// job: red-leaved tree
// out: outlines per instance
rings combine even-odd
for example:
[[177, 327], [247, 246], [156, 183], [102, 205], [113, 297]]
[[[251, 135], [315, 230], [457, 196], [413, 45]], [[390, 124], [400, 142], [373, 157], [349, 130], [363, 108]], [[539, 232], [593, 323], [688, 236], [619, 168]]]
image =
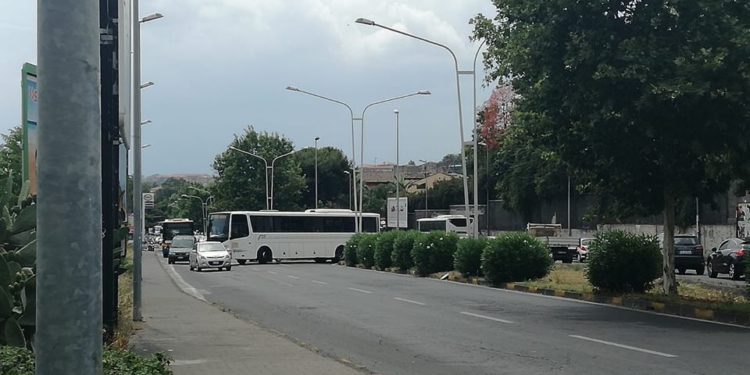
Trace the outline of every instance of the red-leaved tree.
[[500, 138], [507, 128], [512, 124], [513, 120], [511, 113], [516, 95], [511, 85], [506, 83], [500, 83], [492, 92], [490, 97], [483, 105], [482, 110], [484, 114], [480, 132], [482, 138], [490, 149], [498, 146]]

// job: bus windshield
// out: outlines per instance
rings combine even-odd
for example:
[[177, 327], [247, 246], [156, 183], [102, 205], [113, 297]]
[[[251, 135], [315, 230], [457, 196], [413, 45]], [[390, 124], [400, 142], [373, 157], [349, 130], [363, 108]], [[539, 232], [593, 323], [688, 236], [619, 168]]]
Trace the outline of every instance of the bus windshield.
[[208, 221], [208, 228], [207, 228], [209, 241], [218, 241], [223, 242], [229, 239], [229, 214], [210, 214]]
[[174, 223], [163, 223], [163, 241], [171, 241], [175, 236], [180, 235], [193, 235], [194, 228], [192, 222], [178, 222]]

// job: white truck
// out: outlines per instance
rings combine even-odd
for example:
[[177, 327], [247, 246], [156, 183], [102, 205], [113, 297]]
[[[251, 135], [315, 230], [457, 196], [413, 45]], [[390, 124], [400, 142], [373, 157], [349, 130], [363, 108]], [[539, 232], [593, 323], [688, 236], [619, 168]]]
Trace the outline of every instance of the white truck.
[[577, 257], [577, 247], [581, 239], [573, 237], [562, 236], [562, 224], [549, 224], [527, 223], [527, 232], [532, 236], [536, 237], [550, 248], [551, 256], [555, 261], [560, 260], [564, 263], [572, 263], [573, 259]]

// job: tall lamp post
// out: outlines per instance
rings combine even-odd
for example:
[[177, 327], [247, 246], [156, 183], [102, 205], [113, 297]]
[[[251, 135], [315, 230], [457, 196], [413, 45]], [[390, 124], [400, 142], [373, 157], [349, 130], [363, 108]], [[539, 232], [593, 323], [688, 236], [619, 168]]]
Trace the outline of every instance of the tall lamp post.
[[[360, 140], [360, 159], [363, 166], [364, 158], [364, 119], [367, 109], [375, 105], [397, 100], [418, 95], [430, 95], [431, 93], [425, 89], [411, 94], [403, 95], [382, 100], [371, 103], [366, 106], [363, 111], [361, 117], [355, 118], [351, 106], [343, 102], [303, 90], [293, 86], [288, 86], [287, 90], [305, 94], [342, 105], [349, 109], [351, 116], [352, 148], [353, 154], [355, 154], [354, 135], [354, 121], [359, 120], [361, 125]], [[357, 232], [362, 232], [362, 217], [363, 191], [364, 187], [363, 183], [364, 179], [363, 177], [364, 169], [361, 167], [359, 172], [361, 175], [359, 181], [359, 199], [357, 204], [357, 191], [355, 187], [355, 205], [359, 206], [354, 208], [359, 215], [358, 219]], [[355, 168], [354, 182], [356, 185], [356, 167]], [[354, 155], [351, 161], [356, 165]]]
[[[141, 126], [133, 126], [133, 160], [134, 170], [133, 174], [134, 218], [134, 239], [133, 295], [133, 321], [142, 321], [142, 283], [142, 254], [144, 217], [141, 213], [143, 205], [142, 198], [142, 183]], [[139, 0], [132, 0], [133, 23], [132, 27], [133, 45], [133, 68], [132, 83], [133, 87], [132, 118], [134, 124], [141, 124], [141, 89], [151, 86], [153, 82], [141, 83], [141, 51], [140, 30], [141, 24], [162, 18], [162, 14], [156, 13], [140, 18], [139, 14]]]
[[347, 170], [343, 172], [348, 175], [349, 179], [349, 209], [352, 210], [352, 173]]
[[320, 138], [321, 137], [315, 137], [314, 141], [315, 147], [315, 208], [317, 211], [318, 205], [318, 142]]
[[[460, 88], [460, 75], [464, 74], [473, 75], [474, 71], [463, 71], [459, 70], [458, 61], [454, 52], [448, 47], [442, 44], [408, 33], [391, 28], [377, 23], [371, 20], [364, 18], [359, 18], [354, 22], [361, 24], [378, 27], [389, 31], [413, 38], [442, 48], [448, 51], [451, 55], [454, 62], [456, 77], [456, 82], [459, 122], [460, 140], [462, 164], [462, 168], [464, 191], [464, 205], [465, 215], [468, 219], [470, 215], [469, 208], [469, 195], [465, 148], [464, 147], [464, 133], [462, 107]], [[476, 231], [472, 234], [476, 237]]]
[[428, 213], [428, 192], [427, 179], [428, 175], [426, 167], [426, 165], [428, 161], [422, 159], [418, 160], [423, 163], [425, 165], [424, 169], [425, 177], [424, 190], [425, 188], [424, 194], [425, 192], [425, 218], [427, 217]]
[[[241, 153], [261, 159], [265, 163], [266, 171], [265, 180], [266, 178], [266, 204], [267, 210], [273, 210], [274, 178], [274, 166], [276, 161], [282, 158], [289, 156], [298, 151], [299, 150], [294, 150], [276, 157], [272, 161], [269, 166], [268, 160], [260, 156], [238, 148], [230, 145], [230, 149]], [[268, 172], [269, 168], [271, 174], [270, 191], [269, 195]]]
[[395, 108], [394, 112], [396, 119], [396, 168], [395, 172], [396, 186], [396, 231], [400, 230], [400, 211], [401, 207], [400, 202], [400, 173], [399, 150], [399, 110]]
[[[473, 122], [472, 120], [473, 128], [473, 141], [474, 145], [473, 156], [473, 169], [474, 171], [473, 176], [474, 214], [476, 223], [473, 227], [474, 236], [478, 238], [478, 155], [478, 140], [479, 136], [477, 119], [478, 115], [477, 98], [477, 88], [476, 65], [479, 54], [486, 41], [487, 40], [482, 40], [476, 51], [474, 58], [472, 74], [473, 86]], [[486, 212], [489, 212], [489, 202], [487, 202]], [[489, 220], [487, 226], [489, 227]]]
[[203, 233], [205, 235], [206, 235], [207, 227], [206, 218], [207, 220], [207, 211], [208, 201], [213, 198], [211, 196], [205, 199], [205, 200], [198, 196], [192, 195], [183, 194], [182, 193], [181, 198], [186, 199], [196, 199], [201, 202], [202, 208]]

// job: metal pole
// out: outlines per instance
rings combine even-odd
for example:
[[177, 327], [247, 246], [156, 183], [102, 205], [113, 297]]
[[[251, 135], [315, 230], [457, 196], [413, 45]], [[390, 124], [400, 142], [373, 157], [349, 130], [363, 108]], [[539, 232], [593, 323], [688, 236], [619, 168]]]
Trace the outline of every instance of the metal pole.
[[567, 216], [568, 236], [572, 236], [571, 215], [571, 181], [570, 176], [568, 176], [567, 197]]
[[[700, 211], [699, 198], [697, 197], [695, 198], [696, 218], [696, 229], [698, 238], [698, 242], [701, 243], [702, 237], [701, 239], [700, 219]], [[750, 276], [745, 276], [747, 277], [745, 278], [750, 277]]]
[[489, 204], [490, 200], [490, 174], [489, 169], [490, 171], [489, 160], [489, 147], [485, 141], [486, 159], [486, 220], [487, 236], [490, 237], [490, 208]]
[[[265, 174], [266, 180], [266, 210], [273, 210], [273, 166], [268, 166], [267, 161], [266, 164]], [[269, 170], [271, 175], [270, 184], [270, 196], [269, 193]]]
[[[484, 39], [477, 49], [474, 58], [472, 74], [473, 84], [473, 132], [473, 170], [474, 168], [473, 177], [474, 214], [475, 220], [473, 227], [473, 231], [474, 237], [478, 237], [478, 226], [479, 222], [478, 217], [478, 198], [479, 194], [478, 189], [478, 139], [479, 137], [477, 116], [478, 118], [476, 73], [476, 66], [478, 55], [485, 42]], [[484, 144], [487, 144], [486, 139]]]
[[395, 109], [394, 112], [396, 116], [396, 179], [396, 230], [400, 230], [400, 207], [400, 174], [399, 151], [399, 110]]
[[315, 137], [315, 209], [319, 208], [318, 207], [318, 145], [319, 137]]
[[37, 239], [36, 354], [36, 375], [72, 374], [95, 375], [102, 373], [102, 199], [100, 88], [100, 8], [98, 0], [40, 0], [37, 9], [38, 20], [37, 27], [39, 122], [44, 125], [39, 128], [38, 135]]
[[133, 321], [142, 321], [142, 252], [144, 217], [143, 213], [142, 168], [142, 163], [141, 108], [141, 52], [139, 0], [132, 0], [133, 8], [132, 14], [133, 62], [133, 74], [132, 78], [133, 90], [133, 164], [134, 168], [133, 175], [134, 231], [133, 244]]

